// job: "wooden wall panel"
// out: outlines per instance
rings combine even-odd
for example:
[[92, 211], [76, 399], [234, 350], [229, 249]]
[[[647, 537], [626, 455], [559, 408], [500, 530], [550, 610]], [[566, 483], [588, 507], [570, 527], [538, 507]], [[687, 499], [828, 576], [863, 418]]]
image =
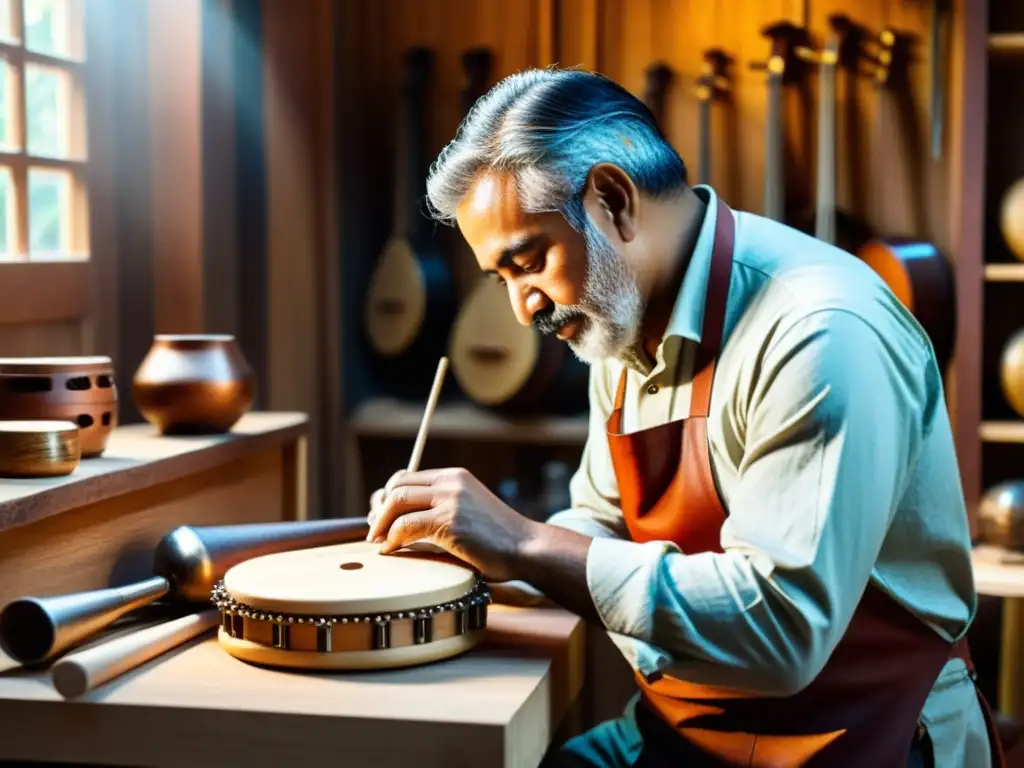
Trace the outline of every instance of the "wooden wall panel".
[[202, 73], [202, 0], [149, 0], [149, 59], [153, 192], [153, 242], [155, 291], [154, 322], [156, 333], [198, 333], [204, 331], [203, 302], [203, 137], [201, 113]]
[[[693, 172], [697, 171], [698, 119], [694, 86], [706, 48], [721, 47], [734, 59], [732, 104], [717, 104], [713, 120], [712, 183], [736, 208], [758, 212], [762, 209], [766, 91], [764, 73], [750, 69], [750, 63], [766, 59], [770, 44], [760, 30], [774, 21], [786, 20], [807, 27], [815, 46], [824, 44], [830, 14], [845, 13], [873, 40], [888, 25], [914, 36], [914, 60], [910, 74], [908, 138], [877, 134], [876, 117], [879, 96], [872, 81], [869, 61], [858, 78], [839, 77], [837, 196], [840, 206], [867, 219], [880, 232], [925, 236], [951, 250], [949, 157], [934, 163], [929, 159], [930, 72], [929, 29], [931, 4], [910, 0], [605, 0], [561, 0], [558, 64], [595, 68], [613, 78], [638, 95], [643, 93], [645, 68], [661, 59], [673, 68], [676, 78], [667, 100], [666, 133]], [[812, 75], [805, 89], [789, 89], [786, 104], [787, 183], [795, 208], [814, 205], [817, 81]], [[588, 38], [597, 33], [596, 54]]]

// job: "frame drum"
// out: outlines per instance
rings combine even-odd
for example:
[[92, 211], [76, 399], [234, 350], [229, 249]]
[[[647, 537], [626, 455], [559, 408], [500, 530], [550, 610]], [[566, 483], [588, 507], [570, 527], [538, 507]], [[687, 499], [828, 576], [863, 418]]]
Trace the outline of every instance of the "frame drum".
[[244, 661], [267, 666], [304, 669], [375, 669], [419, 665], [458, 655], [472, 648], [484, 636], [490, 593], [477, 571], [429, 544], [412, 545], [389, 555], [379, 555], [379, 544], [356, 542], [273, 554], [250, 559], [229, 569], [213, 591], [212, 600], [221, 614], [218, 642], [229, 654]]

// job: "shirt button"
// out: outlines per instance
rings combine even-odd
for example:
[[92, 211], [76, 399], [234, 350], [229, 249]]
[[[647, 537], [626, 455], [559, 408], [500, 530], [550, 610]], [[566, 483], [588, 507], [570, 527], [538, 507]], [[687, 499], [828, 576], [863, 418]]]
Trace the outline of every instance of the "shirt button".
[[658, 386], [655, 384], [650, 384], [647, 389], [647, 393], [651, 395], [657, 394], [659, 390]]

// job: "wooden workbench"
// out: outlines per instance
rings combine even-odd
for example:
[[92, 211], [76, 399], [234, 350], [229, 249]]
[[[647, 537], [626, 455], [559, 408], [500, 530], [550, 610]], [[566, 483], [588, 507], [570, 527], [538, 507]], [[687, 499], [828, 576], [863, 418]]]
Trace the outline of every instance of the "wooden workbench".
[[535, 768], [552, 742], [576, 731], [572, 717], [583, 679], [585, 631], [581, 619], [556, 608], [525, 608], [491, 605], [487, 640], [464, 656], [417, 668], [366, 673], [298, 673], [254, 667], [226, 655], [212, 635], [172, 652], [73, 702], [61, 700], [44, 672], [9, 671], [0, 675], [0, 759], [74, 762], [105, 765], [160, 766], [285, 766], [312, 763], [375, 767]]

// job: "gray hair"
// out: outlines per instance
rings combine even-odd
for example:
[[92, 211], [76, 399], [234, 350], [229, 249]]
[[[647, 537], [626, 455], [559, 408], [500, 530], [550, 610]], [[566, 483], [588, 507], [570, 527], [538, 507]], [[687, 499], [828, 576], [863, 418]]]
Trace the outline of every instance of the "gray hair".
[[582, 232], [586, 227], [581, 197], [591, 168], [604, 161], [621, 167], [641, 190], [655, 196], [676, 191], [688, 182], [684, 163], [660, 131], [650, 110], [627, 90], [602, 75], [580, 70], [551, 69], [529, 69], [504, 78], [474, 104], [455, 135], [431, 166], [427, 182], [427, 204], [434, 219], [451, 224], [457, 208], [479, 173], [488, 169], [514, 173], [521, 204], [527, 212], [562, 212], [573, 227]]

